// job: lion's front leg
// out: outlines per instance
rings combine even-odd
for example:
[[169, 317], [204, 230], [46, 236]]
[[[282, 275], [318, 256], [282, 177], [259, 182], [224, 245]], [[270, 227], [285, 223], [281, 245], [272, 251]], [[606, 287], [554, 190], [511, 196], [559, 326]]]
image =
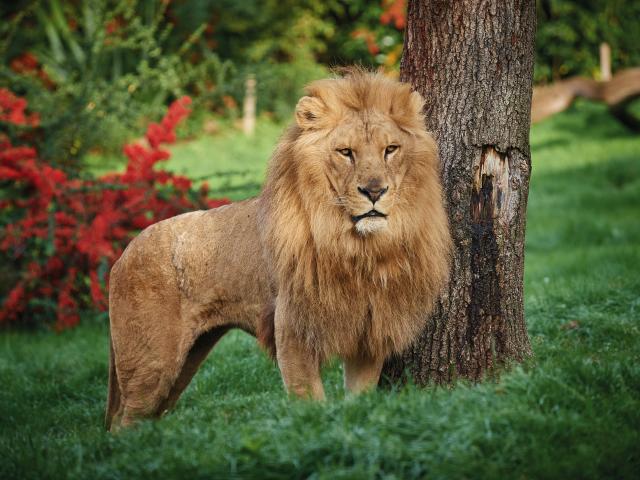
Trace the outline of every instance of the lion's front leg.
[[290, 338], [282, 342], [277, 342], [277, 359], [279, 368], [286, 388], [288, 392], [302, 398], [308, 398], [316, 400], [322, 400], [325, 398], [323, 386], [320, 373], [320, 367], [319, 362], [311, 357], [307, 351], [303, 348], [293, 339]]
[[357, 357], [344, 359], [344, 379], [345, 389], [352, 393], [358, 393], [375, 388], [378, 383], [384, 361], [382, 358], [379, 359], [366, 356], [359, 356]]
[[276, 306], [275, 319], [276, 355], [278, 364], [285, 387], [289, 393], [299, 397], [317, 400], [324, 400], [325, 396], [320, 371], [320, 363], [316, 355], [309, 351], [301, 341], [295, 337], [287, 326], [286, 308], [281, 304]]

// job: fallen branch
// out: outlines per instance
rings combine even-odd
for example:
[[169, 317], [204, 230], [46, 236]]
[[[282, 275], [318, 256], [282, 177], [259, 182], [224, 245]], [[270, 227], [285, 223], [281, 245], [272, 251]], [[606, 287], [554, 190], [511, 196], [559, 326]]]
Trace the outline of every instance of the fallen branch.
[[575, 77], [560, 81], [548, 86], [536, 87], [533, 92], [532, 111], [532, 123], [535, 123], [567, 109], [577, 97], [581, 97], [596, 101], [602, 101], [608, 106], [612, 114], [623, 124], [634, 131], [640, 131], [640, 120], [632, 115], [627, 108], [631, 102], [640, 96], [640, 67], [619, 71], [609, 81], [601, 82], [592, 79], [581, 77]]

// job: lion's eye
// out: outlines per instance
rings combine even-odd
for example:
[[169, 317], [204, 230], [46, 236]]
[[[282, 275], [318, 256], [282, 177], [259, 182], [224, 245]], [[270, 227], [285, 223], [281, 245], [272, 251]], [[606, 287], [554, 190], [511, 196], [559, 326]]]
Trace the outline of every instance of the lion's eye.
[[385, 150], [385, 156], [390, 154], [396, 151], [399, 147], [398, 145], [392, 145], [394, 144], [387, 146]]
[[353, 154], [352, 150], [349, 148], [344, 148], [336, 150], [342, 155], [349, 158], [352, 158]]

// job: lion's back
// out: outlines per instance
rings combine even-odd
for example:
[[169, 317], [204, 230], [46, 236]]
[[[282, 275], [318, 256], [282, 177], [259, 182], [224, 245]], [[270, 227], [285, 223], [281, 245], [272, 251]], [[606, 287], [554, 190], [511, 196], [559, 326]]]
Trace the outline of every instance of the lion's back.
[[186, 213], [151, 225], [132, 240], [112, 269], [110, 287], [111, 306], [119, 299], [129, 299], [131, 304], [143, 296], [149, 301], [171, 304], [191, 305], [197, 310], [213, 304], [261, 304], [268, 301], [268, 275], [261, 252], [257, 223], [257, 201], [253, 199], [209, 210]]

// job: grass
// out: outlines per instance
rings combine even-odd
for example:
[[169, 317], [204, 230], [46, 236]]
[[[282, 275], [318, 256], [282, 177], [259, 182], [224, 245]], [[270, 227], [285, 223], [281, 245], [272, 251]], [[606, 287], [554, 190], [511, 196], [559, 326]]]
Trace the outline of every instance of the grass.
[[[234, 200], [240, 200], [259, 193], [267, 166], [267, 161], [284, 127], [265, 118], [260, 120], [257, 124], [255, 135], [249, 139], [242, 132], [227, 125], [223, 125], [217, 134], [204, 136], [196, 141], [180, 142], [170, 147], [171, 159], [161, 166], [173, 172], [186, 175], [193, 179], [208, 181], [213, 195]], [[88, 163], [94, 173], [101, 174], [121, 168], [124, 161], [123, 157], [97, 154], [91, 154], [88, 159]]]
[[248, 138], [238, 130], [225, 129], [220, 134], [203, 138], [199, 141], [180, 143], [171, 148], [172, 160], [166, 164], [170, 170], [187, 175], [192, 178], [207, 178], [213, 195], [223, 196], [236, 201], [259, 193], [266, 170], [267, 162], [284, 127], [265, 119], [257, 124], [256, 132], [252, 138]]
[[[329, 402], [318, 404], [287, 400], [276, 368], [259, 352], [253, 339], [241, 333], [229, 334], [213, 352], [172, 413], [159, 422], [148, 422], [114, 437], [101, 429], [107, 376], [107, 328], [96, 321], [62, 334], [9, 332], [0, 335], [0, 478], [349, 478], [637, 478], [640, 462], [640, 140], [623, 130], [597, 105], [583, 103], [532, 129], [533, 168], [528, 217], [525, 291], [527, 319], [536, 359], [504, 374], [500, 380], [476, 385], [458, 384], [455, 389], [404, 389], [349, 398], [342, 394], [339, 365], [328, 366], [325, 376]], [[238, 135], [207, 139], [175, 147], [176, 157], [196, 175], [219, 168], [207, 165], [208, 158], [225, 159], [224, 168], [260, 170], [277, 133], [269, 126], [268, 132], [249, 143]], [[239, 196], [255, 192], [252, 186], [235, 191]]]

